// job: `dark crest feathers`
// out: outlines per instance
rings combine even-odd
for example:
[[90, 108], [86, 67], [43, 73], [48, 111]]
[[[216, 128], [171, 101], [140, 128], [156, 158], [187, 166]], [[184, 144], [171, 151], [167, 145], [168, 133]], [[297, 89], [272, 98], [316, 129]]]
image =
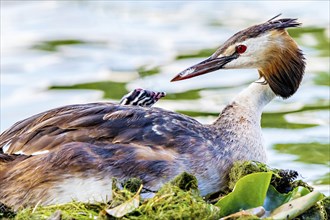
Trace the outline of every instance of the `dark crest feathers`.
[[224, 43], [212, 56], [216, 57], [220, 55], [222, 53], [231, 45], [235, 44], [237, 42], [241, 42], [249, 38], [255, 38], [269, 31], [274, 30], [278, 30], [292, 27], [296, 27], [301, 25], [301, 23], [297, 22], [297, 19], [293, 18], [286, 18], [274, 20], [275, 19], [279, 16], [282, 14], [280, 14], [261, 24], [255, 25], [243, 30], [238, 32], [235, 34]]
[[271, 29], [282, 29], [292, 27], [296, 27], [301, 25], [301, 23], [297, 22], [297, 19], [286, 18], [284, 19], [280, 19], [273, 21], [269, 21], [265, 23], [266, 30]]
[[293, 18], [286, 18], [274, 20], [277, 16], [273, 18], [264, 23], [257, 25], [255, 25], [251, 27], [241, 31], [234, 35], [231, 39], [236, 38], [235, 42], [236, 41], [242, 41], [246, 39], [247, 38], [253, 38], [257, 37], [262, 34], [272, 30], [289, 28], [292, 27], [296, 27], [301, 25], [301, 23], [297, 22], [297, 19]]
[[267, 21], [268, 22], [269, 22], [277, 18], [282, 15], [281, 13], [277, 15]]

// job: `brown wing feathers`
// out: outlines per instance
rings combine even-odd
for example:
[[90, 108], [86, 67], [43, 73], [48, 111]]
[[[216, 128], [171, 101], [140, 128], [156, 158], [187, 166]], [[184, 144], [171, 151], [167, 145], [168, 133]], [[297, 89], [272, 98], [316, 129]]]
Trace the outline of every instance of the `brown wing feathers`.
[[[71, 142], [81, 142], [93, 144], [104, 145], [116, 143], [123, 143], [127, 144], [132, 142], [149, 144], [165, 144], [172, 136], [176, 128], [168, 126], [169, 131], [159, 126], [153, 127], [153, 123], [158, 124], [164, 124], [176, 118], [164, 120], [160, 115], [166, 114], [169, 117], [181, 117], [176, 115], [171, 116], [171, 112], [162, 113], [163, 110], [156, 108], [151, 109], [134, 106], [123, 106], [106, 103], [99, 103], [97, 104], [92, 104], [69, 106], [48, 111], [18, 123], [9, 129], [10, 132], [4, 132], [0, 137], [1, 140], [0, 147], [5, 149], [1, 149], [8, 154], [13, 154], [17, 153], [27, 155], [31, 155], [41, 153], [46, 150], [51, 151], [58, 147]], [[201, 125], [196, 121], [188, 119], [190, 123]]]
[[115, 110], [115, 105], [105, 103], [99, 104], [95, 103], [88, 105], [78, 105], [68, 106], [51, 110], [31, 117], [27, 119], [17, 123], [11, 127], [8, 131], [1, 134], [0, 138], [2, 141], [0, 144], [1, 149], [6, 146], [7, 149], [2, 149], [4, 151], [9, 154], [12, 154], [20, 151], [28, 155], [45, 150], [50, 150], [55, 147], [72, 141], [80, 141], [85, 142], [89, 135], [93, 135], [93, 132], [98, 124], [99, 126], [98, 132], [102, 132], [102, 127], [101, 127], [105, 113]]

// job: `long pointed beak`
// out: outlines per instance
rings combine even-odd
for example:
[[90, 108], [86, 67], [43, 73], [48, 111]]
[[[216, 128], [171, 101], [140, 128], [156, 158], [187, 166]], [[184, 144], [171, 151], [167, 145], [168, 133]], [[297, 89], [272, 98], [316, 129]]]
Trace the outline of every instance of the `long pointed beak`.
[[197, 76], [211, 72], [218, 70], [224, 67], [224, 65], [237, 58], [239, 56], [236, 54], [234, 54], [230, 56], [225, 56], [218, 58], [213, 58], [212, 56], [205, 60], [197, 64], [190, 67], [176, 75], [171, 81], [171, 82], [176, 81], [183, 80]]

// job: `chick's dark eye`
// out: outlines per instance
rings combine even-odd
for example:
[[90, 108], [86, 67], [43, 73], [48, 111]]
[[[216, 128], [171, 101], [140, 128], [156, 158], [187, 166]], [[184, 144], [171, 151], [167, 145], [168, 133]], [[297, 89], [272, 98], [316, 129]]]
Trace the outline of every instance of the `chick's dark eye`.
[[236, 48], [236, 52], [240, 54], [244, 53], [246, 51], [247, 47], [244, 45], [238, 45]]

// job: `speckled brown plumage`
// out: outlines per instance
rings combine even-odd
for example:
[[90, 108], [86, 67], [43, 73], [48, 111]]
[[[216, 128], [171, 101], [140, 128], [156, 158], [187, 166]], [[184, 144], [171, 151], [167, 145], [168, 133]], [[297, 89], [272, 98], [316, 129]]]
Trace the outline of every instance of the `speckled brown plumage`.
[[[215, 153], [208, 158], [212, 160], [217, 151], [214, 147], [216, 138], [213, 134], [211, 129], [205, 127], [197, 121], [182, 115], [157, 108], [148, 109], [140, 107], [120, 106], [108, 103], [91, 103], [93, 104], [74, 105], [56, 109], [32, 117], [26, 120], [37, 122], [31, 124], [24, 121], [15, 125], [10, 132], [1, 134], [1, 146], [10, 140], [12, 153], [19, 149], [26, 154], [47, 150], [49, 153], [29, 157], [25, 156], [25, 160], [19, 162], [15, 160], [6, 164], [5, 169], [0, 172], [1, 178], [0, 187], [3, 191], [0, 197], [2, 202], [11, 204], [15, 201], [22, 201], [22, 204], [34, 204], [38, 201], [39, 197], [34, 198], [33, 195], [41, 196], [38, 190], [45, 188], [50, 188], [65, 178], [60, 173], [76, 175], [82, 178], [87, 175], [107, 175], [122, 179], [126, 179], [130, 177], [137, 177], [142, 179], [148, 188], [155, 191], [161, 183], [164, 183], [184, 170], [189, 171], [208, 179], [209, 177], [205, 172], [208, 168], [202, 166], [205, 158], [197, 158], [202, 154], [207, 156], [209, 151]], [[193, 159], [197, 163], [192, 167], [187, 162]], [[19, 181], [20, 185], [12, 186], [12, 181]], [[42, 197], [46, 197], [47, 192], [43, 192]], [[104, 117], [112, 113], [113, 117]], [[34, 182], [29, 181], [33, 175]], [[24, 189], [29, 189], [27, 195]], [[37, 171], [32, 167], [38, 167]], [[51, 118], [45, 115], [52, 115]], [[75, 111], [74, 116], [71, 111]], [[194, 146], [198, 146], [197, 150]]]

